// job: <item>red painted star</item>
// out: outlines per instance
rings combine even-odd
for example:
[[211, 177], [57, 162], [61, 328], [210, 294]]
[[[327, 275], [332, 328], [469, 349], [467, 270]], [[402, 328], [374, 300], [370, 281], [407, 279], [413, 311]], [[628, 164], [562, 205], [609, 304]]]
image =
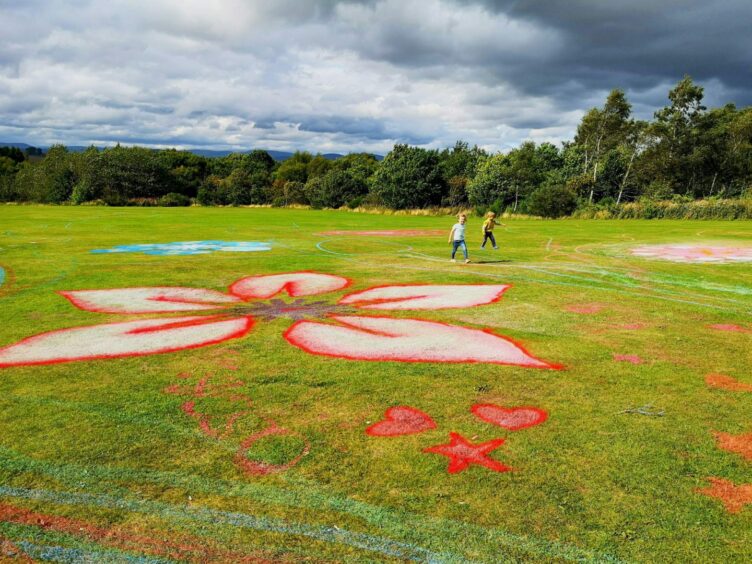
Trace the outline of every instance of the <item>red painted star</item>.
[[472, 464], [480, 465], [497, 472], [505, 472], [513, 469], [487, 456], [487, 454], [501, 446], [506, 441], [502, 439], [495, 439], [484, 443], [472, 444], [458, 433], [450, 432], [450, 443], [426, 448], [423, 452], [439, 454], [450, 458], [448, 473], [457, 473], [462, 471]]

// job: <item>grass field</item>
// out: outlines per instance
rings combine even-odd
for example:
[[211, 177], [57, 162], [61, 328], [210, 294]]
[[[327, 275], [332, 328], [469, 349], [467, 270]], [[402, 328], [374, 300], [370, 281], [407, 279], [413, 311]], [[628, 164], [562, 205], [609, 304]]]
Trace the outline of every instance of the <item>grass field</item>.
[[[310, 210], [27, 207], [0, 206], [0, 384], [0, 557], [71, 562], [86, 559], [123, 562], [311, 560], [740, 562], [752, 558], [752, 262], [703, 262], [721, 245], [750, 250], [752, 222], [549, 221], [511, 220], [497, 232], [501, 250], [478, 250], [480, 219], [471, 217], [467, 230], [472, 264], [450, 263], [446, 235], [323, 235], [326, 231], [449, 230], [453, 218], [386, 216]], [[118, 246], [195, 241], [265, 242], [253, 251], [177, 254], [174, 248], [92, 253]], [[700, 245], [691, 258], [672, 261], [631, 254], [633, 248], [661, 243]], [[171, 298], [114, 289], [186, 287]], [[434, 288], [434, 298], [409, 298], [411, 284]], [[386, 285], [402, 290], [380, 290], [338, 305], [343, 296]], [[498, 301], [482, 286], [510, 284]], [[304, 272], [293, 277], [256, 278], [227, 289], [241, 278]], [[456, 459], [435, 452], [453, 441]], [[380, 327], [356, 326], [364, 316]], [[97, 293], [60, 295], [81, 290], [114, 290]], [[457, 446], [459, 439], [486, 449]]]

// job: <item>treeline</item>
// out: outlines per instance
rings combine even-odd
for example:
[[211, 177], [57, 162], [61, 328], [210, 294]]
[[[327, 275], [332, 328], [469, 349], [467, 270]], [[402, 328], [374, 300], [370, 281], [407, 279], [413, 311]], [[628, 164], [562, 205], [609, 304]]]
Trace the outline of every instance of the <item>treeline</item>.
[[[397, 144], [381, 162], [368, 153], [353, 154], [334, 160], [300, 151], [284, 162], [275, 162], [267, 152], [260, 150], [218, 158], [201, 157], [185, 151], [119, 147], [71, 153], [62, 145], [53, 146], [42, 160], [30, 160], [18, 149], [0, 149], [0, 201], [122, 205], [236, 205], [269, 204], [279, 206], [298, 204], [329, 208], [379, 206], [395, 209], [438, 207], [474, 207], [481, 212], [489, 209], [554, 217], [576, 213], [580, 217], [630, 217], [641, 210], [686, 209], [689, 202], [706, 199], [737, 201], [752, 193], [752, 107], [738, 109], [732, 104], [710, 110], [703, 105], [703, 89], [686, 76], [668, 93], [669, 104], [655, 113], [652, 121], [635, 120], [623, 90], [612, 90], [602, 107], [591, 109], [581, 120], [574, 139], [558, 147], [551, 144], [527, 142], [505, 154], [493, 154], [459, 141], [450, 149], [432, 150]], [[751, 207], [734, 205], [726, 216], [745, 217]], [[655, 207], [645, 203], [662, 201], [675, 204]], [[704, 205], [697, 210], [727, 208]]]

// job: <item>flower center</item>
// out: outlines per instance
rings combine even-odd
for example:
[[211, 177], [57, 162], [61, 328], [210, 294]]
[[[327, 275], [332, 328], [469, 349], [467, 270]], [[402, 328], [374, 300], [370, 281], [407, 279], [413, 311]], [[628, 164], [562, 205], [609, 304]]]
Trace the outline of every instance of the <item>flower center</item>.
[[304, 299], [296, 299], [290, 302], [275, 298], [265, 302], [256, 302], [233, 307], [226, 311], [241, 315], [249, 315], [255, 318], [269, 321], [278, 318], [285, 317], [296, 321], [309, 318], [324, 318], [331, 314], [343, 314], [352, 313], [354, 309], [346, 305], [333, 304], [325, 301], [308, 301]]

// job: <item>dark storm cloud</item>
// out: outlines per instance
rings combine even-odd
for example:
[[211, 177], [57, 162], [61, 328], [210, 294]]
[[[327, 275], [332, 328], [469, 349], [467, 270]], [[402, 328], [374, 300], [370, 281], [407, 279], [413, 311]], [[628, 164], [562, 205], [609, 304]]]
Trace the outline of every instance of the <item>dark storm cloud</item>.
[[466, 5], [483, 5], [493, 12], [529, 22], [555, 31], [561, 39], [560, 48], [544, 61], [533, 62], [524, 69], [514, 68], [494, 69], [500, 74], [512, 77], [516, 84], [533, 93], [553, 93], [564, 82], [572, 80], [588, 89], [607, 89], [618, 87], [626, 89], [646, 90], [662, 82], [676, 83], [684, 74], [690, 74], [698, 82], [716, 80], [745, 104], [751, 103], [752, 79], [751, 65], [752, 35], [749, 30], [752, 19], [752, 3], [747, 0], [729, 0], [706, 2], [682, 0], [611, 2], [580, 0], [509, 1], [461, 2]]

